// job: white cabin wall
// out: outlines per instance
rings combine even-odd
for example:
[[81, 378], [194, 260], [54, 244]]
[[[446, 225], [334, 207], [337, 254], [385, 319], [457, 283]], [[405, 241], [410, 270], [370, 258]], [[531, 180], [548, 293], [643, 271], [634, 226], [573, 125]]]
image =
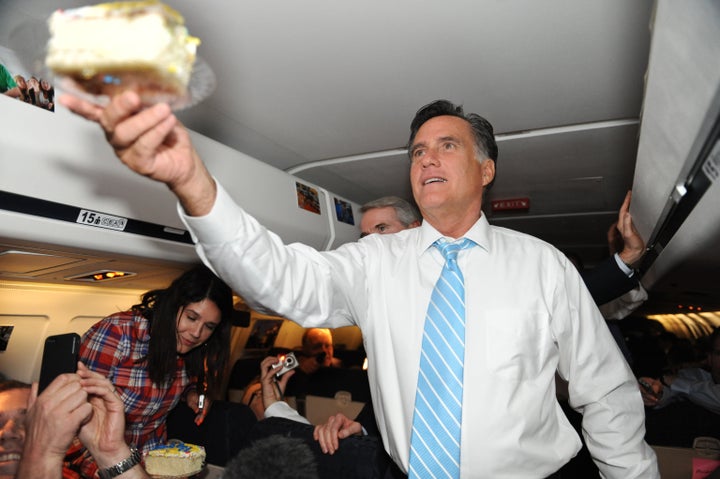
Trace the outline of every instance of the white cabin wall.
[[112, 289], [70, 285], [66, 286], [4, 281], [0, 283], [0, 325], [10, 325], [14, 326], [6, 351], [0, 351], [0, 372], [7, 377], [27, 382], [37, 381], [39, 377], [44, 341], [50, 335], [75, 332], [81, 335], [91, 326], [104, 317], [118, 311], [122, 311], [139, 302], [140, 296], [144, 291]]

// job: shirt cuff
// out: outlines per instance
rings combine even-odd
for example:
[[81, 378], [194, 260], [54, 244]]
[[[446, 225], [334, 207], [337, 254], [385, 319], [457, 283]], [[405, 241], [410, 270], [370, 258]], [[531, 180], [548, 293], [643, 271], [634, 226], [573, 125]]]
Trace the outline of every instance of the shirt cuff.
[[623, 262], [618, 253], [615, 253], [614, 256], [616, 262], [618, 266], [626, 275], [626, 276], [631, 277], [634, 275], [634, 270], [628, 266], [628, 265]]
[[669, 387], [670, 391], [677, 392], [684, 394], [689, 394], [694, 381], [688, 380], [684, 378], [680, 377], [676, 377], [672, 382]]
[[221, 243], [223, 238], [232, 237], [238, 229], [241, 215], [236, 210], [241, 209], [233, 200], [219, 182], [216, 179], [217, 191], [215, 201], [210, 212], [203, 216], [190, 216], [186, 214], [180, 203], [176, 204], [179, 217], [188, 229], [192, 237], [194, 243], [209, 244]]
[[282, 401], [276, 401], [266, 408], [264, 412], [264, 418], [277, 417], [287, 417], [288, 409], [293, 409], [288, 405]]

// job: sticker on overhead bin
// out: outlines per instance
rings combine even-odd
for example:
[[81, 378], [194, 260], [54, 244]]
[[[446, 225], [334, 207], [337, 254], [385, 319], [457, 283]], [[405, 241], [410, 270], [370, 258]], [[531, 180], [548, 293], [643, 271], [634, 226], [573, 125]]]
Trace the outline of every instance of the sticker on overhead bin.
[[128, 218], [119, 217], [97, 212], [81, 209], [77, 219], [76, 223], [114, 230], [123, 231], [128, 223]]

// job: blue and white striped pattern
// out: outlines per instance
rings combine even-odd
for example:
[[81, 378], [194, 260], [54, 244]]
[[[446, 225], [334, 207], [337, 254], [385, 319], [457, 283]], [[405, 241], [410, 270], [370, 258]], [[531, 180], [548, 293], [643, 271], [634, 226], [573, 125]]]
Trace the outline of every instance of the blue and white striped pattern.
[[446, 262], [433, 291], [425, 321], [412, 431], [409, 478], [460, 478], [460, 448], [463, 384], [463, 370], [465, 339], [465, 297], [463, 276], [457, 264], [457, 256], [460, 250], [475, 245], [469, 239], [463, 239], [453, 243], [440, 239], [433, 244], [445, 257]]

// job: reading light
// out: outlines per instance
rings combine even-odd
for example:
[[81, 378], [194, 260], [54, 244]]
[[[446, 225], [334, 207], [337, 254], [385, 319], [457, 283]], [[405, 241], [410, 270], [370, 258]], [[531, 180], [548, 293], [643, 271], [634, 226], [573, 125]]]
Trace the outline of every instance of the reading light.
[[136, 273], [132, 272], [105, 270], [100, 270], [92, 272], [77, 275], [63, 278], [68, 281], [98, 282], [124, 278], [136, 275]]

